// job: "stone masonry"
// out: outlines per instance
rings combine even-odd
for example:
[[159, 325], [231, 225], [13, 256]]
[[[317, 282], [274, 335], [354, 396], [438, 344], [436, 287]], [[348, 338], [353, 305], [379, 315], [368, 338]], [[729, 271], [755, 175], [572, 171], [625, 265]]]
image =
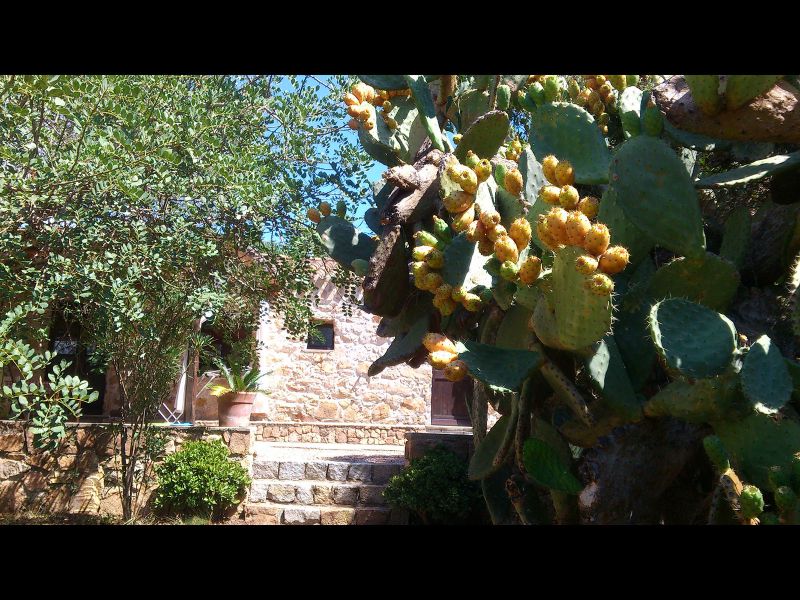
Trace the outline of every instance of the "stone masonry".
[[[379, 338], [375, 333], [380, 318], [354, 307], [352, 316], [344, 315], [342, 291], [329, 282], [330, 262], [321, 264], [316, 280], [319, 302], [314, 308], [315, 317], [325, 323], [334, 323], [334, 350], [307, 349], [305, 340], [293, 340], [282, 330], [280, 317], [273, 312], [262, 323], [256, 335], [264, 347], [260, 357], [260, 370], [271, 373], [262, 382], [272, 392], [255, 402], [253, 420], [293, 423], [320, 422], [423, 426], [430, 423], [430, 405], [432, 374], [430, 366], [424, 365], [416, 369], [403, 365], [388, 368], [375, 377], [367, 378], [367, 371], [371, 363], [385, 352], [393, 338]], [[194, 403], [195, 420], [216, 420], [216, 399], [203, 393]]]

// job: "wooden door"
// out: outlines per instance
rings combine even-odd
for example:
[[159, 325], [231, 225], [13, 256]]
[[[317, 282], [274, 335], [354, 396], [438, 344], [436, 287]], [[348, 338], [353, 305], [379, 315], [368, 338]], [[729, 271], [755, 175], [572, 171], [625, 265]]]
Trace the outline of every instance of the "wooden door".
[[471, 399], [473, 392], [473, 381], [471, 377], [467, 377], [457, 382], [448, 381], [441, 370], [433, 369], [431, 396], [431, 425], [448, 425], [471, 426], [467, 405], [467, 399]]

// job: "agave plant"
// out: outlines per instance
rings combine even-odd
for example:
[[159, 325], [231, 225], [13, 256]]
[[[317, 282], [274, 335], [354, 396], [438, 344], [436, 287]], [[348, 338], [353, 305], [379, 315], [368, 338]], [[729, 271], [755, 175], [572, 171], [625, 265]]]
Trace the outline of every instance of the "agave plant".
[[210, 388], [211, 394], [217, 397], [230, 392], [245, 393], [269, 393], [269, 391], [258, 387], [260, 380], [269, 373], [262, 373], [257, 369], [244, 370], [238, 365], [226, 366], [222, 361], [216, 361], [217, 366], [219, 367], [221, 376], [226, 379], [227, 385], [215, 385]]

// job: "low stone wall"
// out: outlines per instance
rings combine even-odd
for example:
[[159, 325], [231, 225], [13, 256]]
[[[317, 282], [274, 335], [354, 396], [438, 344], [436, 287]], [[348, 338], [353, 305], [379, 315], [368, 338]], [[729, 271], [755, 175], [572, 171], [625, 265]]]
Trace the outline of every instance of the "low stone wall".
[[252, 421], [251, 425], [255, 431], [255, 440], [261, 441], [301, 442], [308, 443], [324, 443], [386, 445], [404, 445], [407, 432], [424, 431], [425, 425], [397, 425], [362, 423], [291, 423], [266, 421], [260, 422]]
[[[121, 471], [118, 453], [120, 434], [115, 435], [110, 424], [67, 424], [67, 434], [56, 452], [43, 452], [33, 448], [33, 435], [18, 421], [0, 421], [0, 513], [77, 513], [122, 516], [120, 489]], [[185, 441], [222, 439], [232, 454], [252, 473], [253, 432], [247, 428], [194, 427], [158, 427], [166, 436], [165, 456], [175, 452]], [[140, 491], [142, 514], [146, 514], [149, 499], [155, 489], [154, 485]]]

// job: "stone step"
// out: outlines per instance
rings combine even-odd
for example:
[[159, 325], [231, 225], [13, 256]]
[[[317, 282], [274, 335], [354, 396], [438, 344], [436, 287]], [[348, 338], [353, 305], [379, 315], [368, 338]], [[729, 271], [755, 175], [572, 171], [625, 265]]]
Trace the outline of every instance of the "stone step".
[[301, 480], [255, 479], [251, 485], [249, 497], [249, 503], [260, 503], [269, 502], [282, 505], [296, 505], [311, 506], [328, 505], [351, 506], [384, 506], [386, 503], [382, 495], [385, 486], [358, 482], [340, 482], [324, 480]]
[[243, 524], [264, 525], [403, 525], [408, 524], [408, 515], [407, 511], [382, 507], [293, 506], [268, 502], [263, 503], [249, 503], [245, 505]]
[[382, 462], [355, 462], [333, 461], [321, 459], [310, 461], [290, 461], [262, 460], [256, 459], [253, 463], [253, 479], [293, 481], [309, 480], [320, 481], [326, 480], [335, 481], [354, 481], [381, 485], [387, 483], [389, 479], [403, 469], [404, 463], [403, 459], [398, 459]]

